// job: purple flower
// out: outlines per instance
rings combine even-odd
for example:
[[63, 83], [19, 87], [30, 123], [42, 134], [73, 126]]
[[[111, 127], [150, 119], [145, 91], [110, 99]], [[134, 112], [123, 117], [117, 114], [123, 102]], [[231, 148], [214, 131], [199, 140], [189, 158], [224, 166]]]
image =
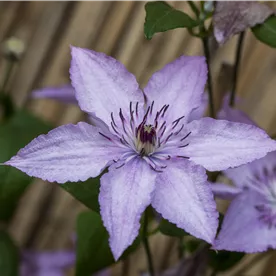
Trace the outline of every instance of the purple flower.
[[[267, 154], [264, 158], [263, 158], [237, 168], [226, 170], [225, 173], [234, 183], [236, 187], [220, 184], [213, 184], [213, 192], [218, 196], [225, 199], [233, 199], [225, 215], [221, 230], [214, 244], [214, 248], [219, 250], [240, 251], [250, 253], [265, 251], [269, 248], [276, 248], [276, 233], [275, 229], [276, 225], [276, 151]], [[240, 111], [224, 106], [221, 114], [230, 120], [245, 121], [249, 123], [254, 124], [247, 116]]]
[[268, 6], [258, 2], [254, 1], [217, 1], [216, 6], [213, 18], [214, 24], [214, 34], [216, 39], [218, 43], [222, 44], [226, 42], [230, 38], [234, 35], [246, 30], [248, 28], [264, 22], [266, 18], [276, 12]]
[[[40, 89], [34, 90], [30, 95], [34, 98], [45, 98], [57, 100], [64, 103], [69, 103], [78, 104], [77, 100], [75, 96], [75, 92], [74, 88], [70, 85], [66, 84], [68, 85], [64, 85], [55, 87], [48, 87]], [[202, 99], [201, 103], [198, 108], [192, 110], [189, 116], [189, 122], [203, 117], [208, 105], [208, 97], [207, 93], [204, 93]], [[93, 122], [93, 118], [91, 118], [92, 123]]]
[[31, 96], [34, 98], [48, 98], [58, 100], [65, 103], [70, 103], [77, 104], [77, 101], [75, 95], [75, 91], [73, 87], [70, 85], [68, 84], [57, 87], [48, 87], [40, 89], [38, 89], [32, 92]]
[[[246, 165], [240, 166], [239, 168], [227, 170], [225, 173], [235, 184], [240, 191], [234, 196], [230, 195], [233, 199], [228, 209], [223, 221], [222, 228], [213, 247], [218, 250], [239, 251], [250, 253], [261, 252], [271, 248], [276, 248], [276, 163], [276, 151], [268, 154], [263, 158], [255, 161]], [[217, 191], [218, 196], [221, 191]]]
[[[66, 270], [70, 268], [74, 267], [75, 263], [76, 256], [74, 251], [43, 251], [41, 252], [24, 250], [21, 257], [20, 276], [66, 276]], [[92, 275], [97, 276], [109, 276], [110, 274], [109, 269], [105, 269], [100, 271]]]
[[109, 167], [109, 171], [101, 177], [101, 185], [99, 198], [102, 219], [110, 237], [110, 246], [116, 261], [123, 252], [134, 240], [138, 234], [141, 216], [147, 206], [151, 205], [165, 218], [191, 234], [210, 243], [214, 242], [218, 221], [218, 217], [212, 191], [206, 175], [205, 168], [212, 171], [223, 170], [249, 162], [262, 157], [268, 152], [276, 149], [276, 142], [270, 139], [265, 132], [254, 126], [205, 118], [188, 122], [190, 113], [201, 105], [207, 73], [204, 57], [190, 57], [182, 56], [153, 75], [143, 92], [139, 87], [134, 76], [118, 61], [104, 54], [80, 48], [72, 47], [72, 59], [70, 72], [72, 82], [80, 108], [94, 118], [96, 126], [81, 122], [76, 125], [71, 124], [59, 127], [33, 140], [6, 164], [13, 166], [32, 176], [61, 183], [69, 181], [84, 181], [89, 178], [98, 176], [105, 168]]
[[65, 271], [69, 268], [74, 266], [75, 262], [75, 252], [71, 251], [66, 251], [44, 252], [25, 251], [22, 254], [22, 259], [20, 269], [20, 276], [61, 276], [65, 275]]

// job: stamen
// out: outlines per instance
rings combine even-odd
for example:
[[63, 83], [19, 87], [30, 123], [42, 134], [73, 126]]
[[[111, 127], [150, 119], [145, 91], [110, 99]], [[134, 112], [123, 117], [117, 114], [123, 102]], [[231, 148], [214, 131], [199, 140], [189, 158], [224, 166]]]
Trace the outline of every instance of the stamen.
[[174, 135], [178, 135], [182, 130], [184, 126], [183, 124], [182, 126], [178, 131], [174, 133]]
[[165, 125], [166, 123], [166, 121], [164, 121], [159, 130], [160, 132], [161, 130]]
[[172, 129], [173, 129], [177, 126], [181, 119], [182, 119], [186, 116], [183, 116], [181, 117], [176, 120], [172, 122], [173, 126]]
[[114, 125], [112, 121], [111, 124], [111, 125], [114, 131], [119, 135], [121, 134], [116, 130]]
[[160, 170], [159, 170], [154, 167], [152, 166], [154, 165], [149, 164], [149, 165], [153, 171], [154, 170], [156, 172], [162, 173], [164, 171]]
[[154, 103], [154, 101], [153, 101], [150, 108], [150, 116], [152, 114]]
[[132, 102], [130, 102], [129, 111], [130, 109], [130, 114], [132, 114]]
[[161, 117], [164, 117], [165, 114], [169, 107], [169, 106], [168, 104], [165, 108]]
[[134, 111], [132, 109], [132, 102], [130, 102], [130, 122], [131, 128], [133, 128], [134, 118], [133, 113], [134, 115]]
[[148, 107], [143, 119], [141, 124], [144, 124], [146, 121], [148, 114], [150, 110], [150, 107]]
[[110, 141], [111, 141], [113, 140], [109, 137], [100, 132], [98, 132], [101, 136], [102, 134], [102, 136]]
[[181, 141], [185, 140], [191, 133], [190, 131], [189, 133], [180, 140]]
[[160, 112], [157, 112], [156, 115], [154, 122], [155, 120], [155, 124], [157, 124], [158, 118], [160, 114]]
[[124, 125], [125, 118], [123, 116], [122, 110], [120, 107], [119, 115], [122, 122]]
[[115, 168], [118, 169], [124, 166], [125, 164], [124, 162], [123, 164]]
[[185, 156], [181, 156], [177, 155], [176, 157], [180, 158], [189, 159], [190, 157]]
[[166, 129], [166, 126], [165, 126], [162, 132], [159, 137], [159, 138], [163, 138], [162, 137]]
[[130, 145], [126, 140], [123, 134], [122, 137], [123, 141], [124, 140], [126, 144], [130, 146]]
[[138, 105], [139, 103], [137, 101], [135, 111], [136, 112], [136, 116], [138, 116]]
[[113, 112], [111, 112], [111, 118], [113, 123], [116, 128], [117, 126], [114, 119], [113, 114]]
[[169, 141], [168, 140], [172, 137], [173, 133], [172, 133], [166, 138], [165, 143]]
[[189, 144], [190, 143], [186, 144], [181, 146], [179, 146], [179, 148], [183, 148], [188, 146]]

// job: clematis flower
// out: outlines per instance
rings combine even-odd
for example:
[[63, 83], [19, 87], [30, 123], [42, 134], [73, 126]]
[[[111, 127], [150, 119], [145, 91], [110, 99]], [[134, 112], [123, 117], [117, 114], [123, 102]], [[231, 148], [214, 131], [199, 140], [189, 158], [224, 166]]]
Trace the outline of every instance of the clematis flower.
[[276, 12], [268, 6], [262, 3], [258, 3], [257, 1], [218, 1], [216, 4], [215, 10], [213, 18], [214, 26], [214, 35], [218, 43], [223, 44], [230, 38], [234, 35], [244, 31], [249, 28], [262, 23], [271, 15]]
[[34, 98], [48, 98], [58, 100], [62, 102], [67, 103], [77, 104], [77, 101], [75, 97], [75, 93], [74, 89], [70, 84], [66, 84], [58, 87], [47, 87], [40, 89], [38, 89], [32, 92], [31, 95]]
[[[31, 93], [31, 97], [37, 99], [41, 99], [45, 98], [57, 100], [64, 103], [78, 104], [77, 100], [75, 96], [75, 91], [74, 89], [71, 85], [68, 84], [55, 87], [47, 87], [40, 89], [35, 90]], [[199, 119], [203, 117], [208, 105], [208, 96], [205, 92], [202, 98], [201, 103], [198, 108], [194, 109], [189, 116], [189, 122], [193, 120]], [[93, 118], [91, 118], [92, 123], [93, 122]]]
[[65, 271], [69, 268], [74, 266], [75, 262], [75, 252], [71, 251], [40, 252], [30, 251], [23, 251], [22, 255], [22, 259], [20, 269], [20, 276], [61, 276], [65, 275]]
[[[38, 252], [36, 251], [24, 250], [21, 257], [20, 276], [66, 276], [66, 270], [73, 267], [75, 264], [75, 260], [76, 258], [74, 250], [68, 251], [44, 251]], [[109, 268], [98, 272], [93, 276], [109, 276], [110, 274]]]
[[81, 122], [76, 125], [68, 124], [54, 129], [46, 135], [42, 135], [32, 141], [5, 164], [15, 167], [31, 176], [61, 183], [69, 181], [84, 181], [89, 178], [98, 176], [107, 166], [109, 171], [101, 177], [101, 185], [99, 199], [101, 214], [104, 224], [109, 233], [109, 243], [115, 259], [119, 258], [123, 252], [134, 240], [138, 234], [141, 215], [150, 204], [165, 218], [191, 234], [210, 243], [214, 242], [218, 221], [218, 216], [212, 191], [206, 175], [205, 168], [212, 171], [223, 170], [249, 162], [262, 157], [268, 152], [276, 149], [276, 142], [270, 139], [264, 131], [254, 126], [209, 118], [204, 118], [188, 122], [190, 113], [201, 105], [207, 71], [204, 57], [192, 57], [182, 56], [153, 75], [142, 92], [134, 76], [118, 61], [104, 54], [72, 46], [72, 59], [70, 71], [71, 79], [80, 108], [94, 118], [96, 126]]
[[[271, 248], [276, 248], [276, 191], [276, 151], [267, 154], [263, 158], [237, 168], [227, 170], [224, 172], [233, 182], [236, 186], [231, 186], [220, 184], [214, 184], [214, 193], [221, 198], [233, 200], [232, 201], [225, 215], [221, 230], [214, 244], [214, 248], [218, 250], [238, 251], [250, 253], [261, 252]], [[230, 120], [246, 121], [251, 124], [255, 124], [245, 114], [238, 110], [228, 107], [222, 110], [223, 116]]]

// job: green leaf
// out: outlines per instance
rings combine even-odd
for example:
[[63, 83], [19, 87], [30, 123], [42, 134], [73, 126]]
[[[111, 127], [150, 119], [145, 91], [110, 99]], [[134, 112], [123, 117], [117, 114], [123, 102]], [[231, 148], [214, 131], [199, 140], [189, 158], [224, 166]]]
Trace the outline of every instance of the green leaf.
[[262, 24], [257, 25], [251, 29], [257, 39], [270, 46], [276, 48], [276, 16], [274, 15], [270, 17]]
[[17, 248], [7, 233], [2, 230], [0, 230], [0, 271], [1, 276], [16, 276], [18, 275], [19, 261], [19, 256]]
[[159, 228], [160, 232], [164, 234], [164, 235], [177, 237], [181, 237], [187, 235], [187, 234], [184, 230], [179, 228], [174, 224], [170, 223], [168, 220], [164, 219], [162, 219], [160, 223]]
[[[77, 221], [77, 253], [76, 272], [76, 276], [89, 276], [93, 273], [111, 265], [115, 262], [112, 254], [109, 247], [108, 238], [108, 234], [105, 228], [102, 223], [101, 217], [98, 213], [91, 211], [87, 212], [84, 212], [79, 215]], [[136, 249], [140, 243], [140, 238], [137, 238], [131, 246], [126, 250], [121, 258], [122, 260], [126, 257]]]
[[[7, 121], [1, 124], [0, 125], [0, 163], [4, 162], [8, 160], [17, 153], [17, 151], [27, 145], [34, 138], [43, 133], [46, 133], [52, 128], [44, 122], [33, 115], [25, 111], [19, 111]], [[0, 166], [0, 220], [4, 221], [8, 221], [11, 217], [16, 207], [16, 205], [20, 197], [32, 180], [33, 179], [15, 168], [4, 166]]]
[[157, 1], [155, 2], [148, 2], [145, 6], [146, 13], [146, 17], [144, 25], [144, 33], [147, 39], [151, 39], [155, 33], [159, 32], [163, 32], [177, 28], [192, 28], [198, 26], [198, 22], [189, 17], [188, 15], [181, 11], [175, 9], [169, 5], [165, 2], [161, 1]]
[[209, 252], [209, 264], [214, 270], [215, 271], [225, 271], [236, 265], [245, 255], [245, 254], [240, 252], [236, 252], [220, 251], [218, 252], [211, 250]]
[[98, 199], [100, 184], [100, 177], [96, 177], [98, 178], [92, 178], [84, 182], [68, 183], [70, 182], [63, 184], [59, 186], [64, 189], [68, 192], [75, 198], [81, 202], [87, 207], [94, 211], [99, 212], [100, 208], [99, 207]]

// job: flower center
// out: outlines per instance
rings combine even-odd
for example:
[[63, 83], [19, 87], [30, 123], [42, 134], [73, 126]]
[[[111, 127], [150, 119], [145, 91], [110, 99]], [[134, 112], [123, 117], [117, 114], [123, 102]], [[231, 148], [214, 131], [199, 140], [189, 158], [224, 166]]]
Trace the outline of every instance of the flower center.
[[266, 224], [269, 228], [276, 227], [276, 169], [274, 168], [269, 170], [269, 169], [265, 167], [252, 177], [250, 180], [249, 185], [246, 187], [258, 193], [263, 197], [263, 201], [260, 203], [255, 205], [255, 209], [259, 212], [259, 220]]
[[137, 151], [142, 155], [140, 156], [148, 155], [154, 151], [156, 143], [156, 132], [155, 128], [151, 125], [149, 124], [147, 125], [142, 122], [139, 126], [137, 130], [137, 136], [136, 147]]

